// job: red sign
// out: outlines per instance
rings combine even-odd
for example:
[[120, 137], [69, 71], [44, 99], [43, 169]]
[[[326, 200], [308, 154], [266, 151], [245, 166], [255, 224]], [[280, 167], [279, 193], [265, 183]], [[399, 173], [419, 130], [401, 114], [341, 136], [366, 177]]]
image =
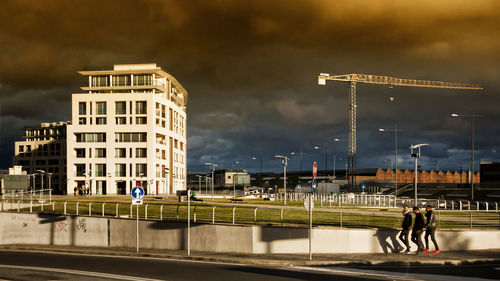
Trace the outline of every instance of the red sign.
[[318, 163], [314, 162], [313, 167], [313, 178], [316, 178], [317, 176], [317, 164]]

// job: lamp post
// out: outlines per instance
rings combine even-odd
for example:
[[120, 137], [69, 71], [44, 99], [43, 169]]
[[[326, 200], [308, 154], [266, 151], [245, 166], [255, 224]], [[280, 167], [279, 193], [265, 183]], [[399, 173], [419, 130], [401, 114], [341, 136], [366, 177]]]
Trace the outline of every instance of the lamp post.
[[395, 138], [395, 155], [394, 159], [395, 175], [395, 184], [394, 182], [395, 188], [395, 197], [399, 196], [398, 195], [398, 181], [397, 170], [398, 170], [397, 166], [398, 160], [397, 162], [398, 139], [398, 132], [402, 132], [402, 130], [398, 130], [397, 124], [396, 123], [394, 129], [387, 129], [381, 128], [380, 127], [379, 132], [394, 132]]
[[280, 155], [275, 155], [275, 159], [276, 158], [282, 159], [282, 163], [284, 171], [284, 205], [286, 205], [287, 200], [286, 179], [286, 169], [288, 162], [288, 160], [291, 160], [288, 157]]
[[201, 188], [201, 178], [204, 176], [198, 175], [195, 176], [198, 177], [199, 181], [199, 189], [200, 195], [202, 191]]
[[207, 165], [211, 167], [211, 173], [212, 175], [211, 180], [212, 196], [212, 202], [214, 199], [214, 175], [215, 167], [219, 166], [217, 165], [219, 164], [211, 163], [205, 163], [203, 164]]
[[474, 113], [470, 114], [458, 114], [454, 113], [450, 115], [453, 117], [470, 117], [472, 121], [471, 122], [471, 173], [471, 200], [474, 200], [474, 163], [475, 135], [475, 118], [480, 117], [478, 118], [483, 117], [482, 115], [478, 115]]
[[[333, 162], [334, 162], [333, 165], [333, 177], [335, 181], [336, 179], [336, 155], [334, 155]], [[345, 142], [346, 141], [338, 138], [334, 138], [333, 141], [333, 142], [337, 143], [341, 142]], [[339, 157], [340, 159], [338, 160], [342, 160], [341, 157]]]
[[[259, 157], [260, 161], [260, 171], [259, 176], [261, 176], [262, 172], [262, 155], [261, 153]], [[250, 159], [254, 160], [257, 160], [257, 157], [253, 157]]]
[[41, 176], [41, 183], [40, 198], [41, 200], [42, 196], [44, 187], [44, 174], [47, 173], [43, 170], [36, 170], [36, 172], [38, 172]]
[[165, 181], [165, 191], [164, 193], [166, 196], [167, 192], [167, 183], [169, 182], [167, 176], [168, 178], [169, 172], [169, 168], [164, 168], [163, 172], [163, 176]]
[[[418, 206], [417, 188], [418, 178], [417, 174], [418, 164], [418, 159], [421, 155], [421, 148], [422, 146], [426, 146], [429, 144], [418, 144], [416, 145], [411, 145], [410, 147], [411, 153], [411, 157], [415, 158], [414, 159], [414, 184], [415, 202], [415, 206]], [[418, 149], [418, 152], [415, 152], [414, 154], [414, 150]]]
[[291, 155], [295, 155], [300, 154], [300, 172], [304, 171], [303, 170], [303, 151], [301, 148], [300, 152], [291, 152]]
[[236, 179], [238, 175], [236, 172], [233, 176], [233, 198], [236, 198]]

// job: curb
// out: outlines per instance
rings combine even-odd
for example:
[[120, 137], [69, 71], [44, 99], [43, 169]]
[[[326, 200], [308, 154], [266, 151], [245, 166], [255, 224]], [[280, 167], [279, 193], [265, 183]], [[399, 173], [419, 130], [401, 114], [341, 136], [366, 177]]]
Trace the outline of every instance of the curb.
[[139, 253], [123, 251], [110, 251], [95, 249], [72, 249], [45, 247], [24, 246], [2, 245], [0, 250], [7, 251], [23, 251], [41, 253], [70, 254], [83, 255], [98, 255], [118, 257], [137, 257], [165, 259], [184, 261], [192, 261], [212, 263], [220, 263], [249, 265], [272, 266], [342, 266], [352, 265], [361, 266], [386, 265], [404, 265], [408, 266], [413, 265], [460, 265], [477, 263], [500, 262], [500, 258], [490, 258], [454, 259], [431, 260], [411, 261], [403, 261], [399, 262], [380, 260], [323, 260], [287, 260], [271, 259], [251, 257], [221, 257], [197, 255], [190, 255], [192, 256], [158, 253]]

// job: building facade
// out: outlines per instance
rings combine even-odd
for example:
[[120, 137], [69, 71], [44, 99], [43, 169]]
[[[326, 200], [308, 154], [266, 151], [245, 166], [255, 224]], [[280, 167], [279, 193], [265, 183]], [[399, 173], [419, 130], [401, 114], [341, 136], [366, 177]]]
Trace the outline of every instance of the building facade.
[[83, 188], [94, 194], [130, 194], [130, 190], [137, 185], [142, 185], [148, 195], [167, 195], [186, 188], [186, 108], [188, 93], [175, 78], [154, 64], [128, 64], [126, 65], [114, 65], [113, 70], [85, 71], [78, 72], [88, 78], [88, 85], [80, 88], [86, 92], [72, 95], [72, 125], [68, 126], [67, 156], [68, 194]]
[[[25, 128], [24, 141], [15, 141], [15, 151], [13, 164], [19, 166], [31, 176], [31, 184], [35, 189], [48, 188], [52, 188], [54, 194], [64, 194], [66, 191], [66, 137], [67, 127], [71, 122], [55, 122], [51, 123], [43, 123], [39, 126]], [[39, 178], [34, 174], [40, 174]]]
[[250, 176], [246, 170], [238, 169], [227, 169], [225, 170], [216, 170], [214, 173], [214, 185], [218, 187], [233, 187], [234, 185], [239, 186], [250, 186]]

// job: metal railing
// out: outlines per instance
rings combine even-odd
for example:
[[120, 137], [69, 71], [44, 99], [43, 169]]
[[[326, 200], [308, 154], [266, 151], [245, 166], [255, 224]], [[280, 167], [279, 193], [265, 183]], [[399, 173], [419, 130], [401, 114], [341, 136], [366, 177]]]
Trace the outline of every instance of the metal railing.
[[[297, 226], [302, 227], [308, 224], [308, 212], [302, 207], [280, 206], [254, 206], [216, 205], [201, 203], [191, 204], [190, 214], [191, 220], [198, 223], [265, 224]], [[47, 202], [43, 200], [17, 200], [1, 200], [0, 205], [1, 211], [36, 213], [40, 212], [67, 215], [76, 215], [123, 218], [133, 218], [137, 216], [130, 203], [118, 202], [74, 201], [55, 201]], [[321, 198], [314, 203], [316, 207], [313, 211], [313, 224], [331, 226], [353, 228], [391, 228], [398, 229], [401, 224], [402, 216], [400, 212], [387, 209], [363, 209], [342, 205], [331, 208], [327, 205], [320, 207]], [[436, 212], [438, 228], [443, 229], [500, 229], [500, 212], [496, 210], [488, 210], [488, 212], [482, 210], [474, 211], [447, 210], [437, 209]], [[176, 204], [147, 203], [139, 207], [139, 218], [153, 220], [187, 220], [187, 205], [182, 203]]]

